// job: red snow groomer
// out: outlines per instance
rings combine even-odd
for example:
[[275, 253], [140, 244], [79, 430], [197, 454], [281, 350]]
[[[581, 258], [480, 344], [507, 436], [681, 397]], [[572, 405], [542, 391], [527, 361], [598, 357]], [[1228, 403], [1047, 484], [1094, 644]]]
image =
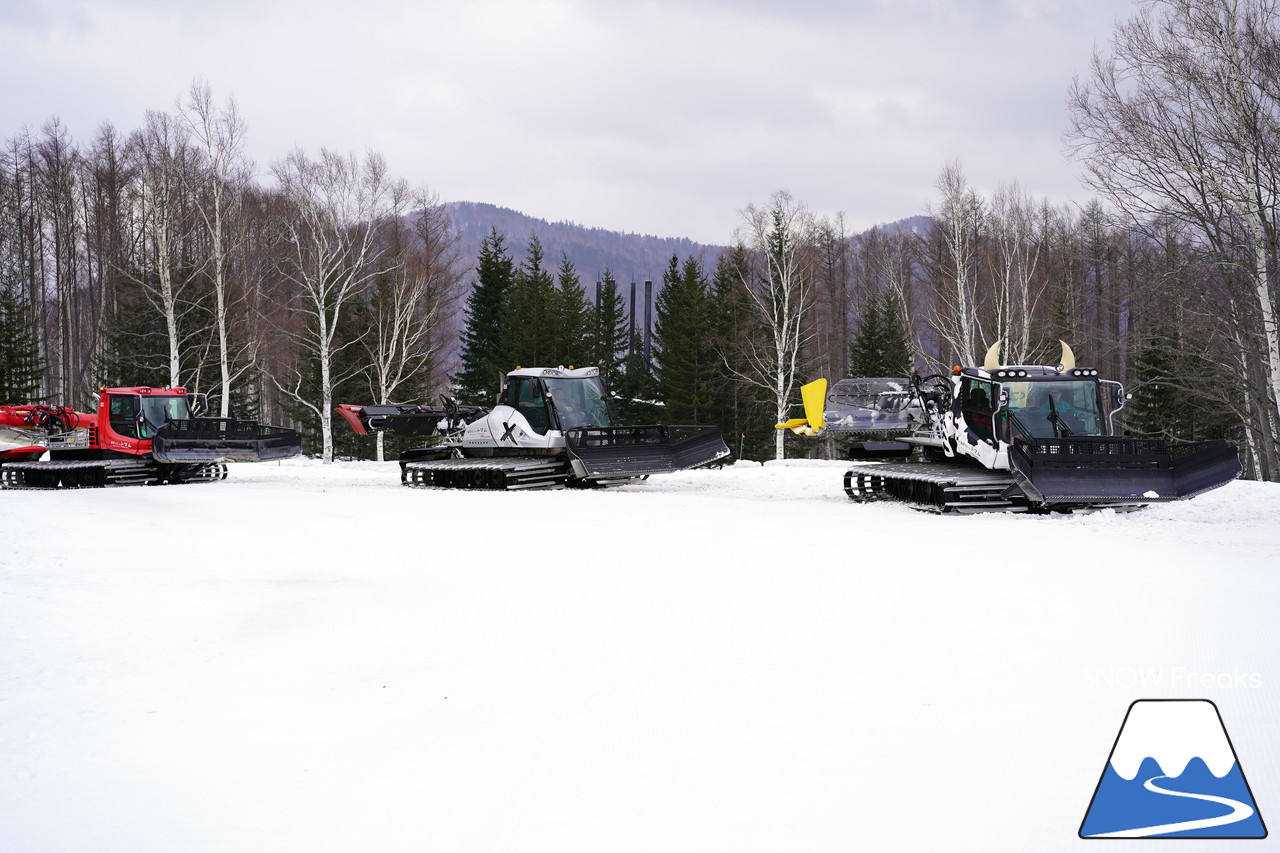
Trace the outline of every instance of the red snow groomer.
[[230, 418], [202, 416], [208, 403], [204, 394], [190, 395], [185, 388], [100, 388], [97, 414], [80, 413], [71, 408], [42, 405], [0, 405], [0, 431], [6, 439], [36, 440], [29, 445], [0, 450], [0, 488], [71, 488], [217, 481], [227, 477], [226, 462], [283, 459], [301, 454], [301, 437], [291, 429]]

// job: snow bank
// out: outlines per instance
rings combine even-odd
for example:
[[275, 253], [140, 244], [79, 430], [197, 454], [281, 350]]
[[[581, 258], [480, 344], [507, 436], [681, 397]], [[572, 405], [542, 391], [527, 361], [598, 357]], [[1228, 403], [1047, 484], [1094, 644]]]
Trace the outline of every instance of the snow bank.
[[1280, 487], [1241, 482], [1194, 500], [1122, 515], [937, 517], [892, 504], [854, 505], [842, 495], [842, 463], [791, 462], [687, 472], [612, 490], [487, 494], [402, 489], [395, 464], [289, 462], [234, 466], [226, 483], [170, 487], [0, 494], [0, 837], [10, 852], [380, 851], [1047, 850], [1069, 849], [1130, 701], [1153, 696], [1214, 699], [1265, 816], [1280, 787], [1280, 667], [1274, 615], [1280, 608]]

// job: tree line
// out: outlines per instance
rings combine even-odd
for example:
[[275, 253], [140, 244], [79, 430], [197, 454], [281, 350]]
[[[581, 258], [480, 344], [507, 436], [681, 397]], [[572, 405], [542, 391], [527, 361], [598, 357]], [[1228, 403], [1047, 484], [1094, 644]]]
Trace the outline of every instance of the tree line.
[[233, 100], [217, 104], [208, 85], [197, 81], [171, 111], [149, 111], [141, 128], [126, 134], [105, 123], [88, 146], [76, 145], [60, 121], [51, 118], [37, 134], [25, 129], [7, 141], [0, 155], [0, 397], [6, 402], [46, 402], [83, 407], [98, 386], [172, 385], [208, 392], [219, 414], [302, 425], [311, 449], [332, 460], [336, 442], [330, 414], [338, 395], [376, 402], [425, 395], [441, 383], [446, 368], [440, 356], [457, 330], [449, 320], [466, 282], [448, 217], [433, 194], [391, 176], [380, 154], [344, 155], [325, 150], [313, 157], [298, 148], [268, 167], [272, 185], [259, 184], [244, 150], [246, 127]]
[[618, 393], [623, 416], [631, 422], [718, 423], [735, 451], [751, 457], [829, 451], [771, 428], [794, 412], [801, 383], [820, 376], [905, 376], [979, 363], [986, 348], [1001, 340], [1006, 363], [1055, 364], [1062, 339], [1087, 363], [1132, 391], [1120, 426], [1133, 434], [1188, 439], [1223, 437], [1236, 441], [1250, 476], [1280, 480], [1280, 328], [1275, 281], [1280, 231], [1280, 47], [1275, 0], [1154, 0], [1125, 23], [1070, 89], [1068, 143], [1098, 197], [1079, 207], [1052, 204], [1011, 182], [985, 194], [970, 185], [959, 161], [941, 168], [927, 218], [853, 234], [843, 215], [818, 217], [784, 191], [742, 210], [739, 227], [716, 257], [671, 257], [657, 296], [651, 360], [631, 336], [625, 301], [610, 270], [594, 271], [586, 282], [569, 258], [547, 259], [535, 234], [516, 258], [506, 236], [492, 229], [475, 259], [458, 257], [449, 219], [433, 196], [390, 177], [380, 157], [295, 152], [271, 165], [272, 187], [256, 184], [242, 150], [244, 128], [231, 101], [219, 107], [200, 83], [170, 113], [149, 113], [143, 129], [124, 135], [105, 125], [89, 146], [76, 147], [57, 120], [8, 141], [0, 158], [0, 397], [73, 401], [98, 384], [183, 384], [212, 392], [224, 414], [230, 411], [301, 424], [324, 457], [370, 452], [353, 436], [332, 430], [332, 402], [426, 401], [443, 391], [477, 404], [493, 401], [501, 374], [519, 365], [597, 365]]

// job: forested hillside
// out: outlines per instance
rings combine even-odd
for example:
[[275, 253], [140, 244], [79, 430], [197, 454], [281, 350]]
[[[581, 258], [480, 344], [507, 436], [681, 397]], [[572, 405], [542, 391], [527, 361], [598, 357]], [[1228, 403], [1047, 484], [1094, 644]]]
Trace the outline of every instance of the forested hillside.
[[[524, 246], [531, 236], [537, 236], [549, 261], [556, 266], [566, 254], [587, 283], [597, 282], [607, 267], [617, 281], [627, 284], [633, 281], [658, 280], [673, 254], [681, 258], [691, 255], [701, 258], [706, 263], [713, 263], [722, 247], [698, 244], [688, 239], [616, 232], [569, 222], [547, 222], [510, 209], [484, 203], [458, 201], [444, 203], [454, 227], [461, 256], [473, 260], [478, 257], [483, 242], [494, 229], [514, 246]], [[725, 234], [726, 243], [733, 236]]]

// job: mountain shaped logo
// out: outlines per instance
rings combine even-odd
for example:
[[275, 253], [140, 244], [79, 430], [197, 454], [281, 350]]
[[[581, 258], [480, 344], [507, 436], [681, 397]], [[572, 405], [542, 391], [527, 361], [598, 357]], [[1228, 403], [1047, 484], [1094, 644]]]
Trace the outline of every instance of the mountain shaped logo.
[[1215, 703], [1208, 700], [1137, 700], [1130, 705], [1079, 832], [1081, 838], [1243, 838], [1262, 839], [1268, 834]]

